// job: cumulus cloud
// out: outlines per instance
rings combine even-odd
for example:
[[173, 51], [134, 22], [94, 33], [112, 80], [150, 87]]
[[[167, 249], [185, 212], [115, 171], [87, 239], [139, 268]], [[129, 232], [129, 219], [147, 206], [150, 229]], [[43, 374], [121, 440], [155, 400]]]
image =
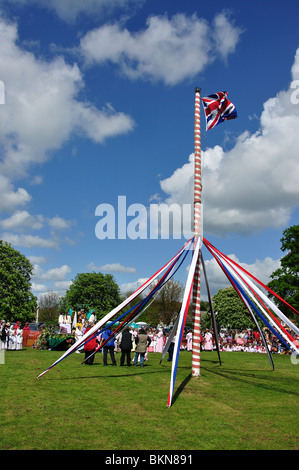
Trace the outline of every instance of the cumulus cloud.
[[[9, 0], [9, 2], [21, 5], [25, 5], [32, 4], [55, 11], [58, 16], [63, 20], [67, 22], [74, 22], [78, 16], [82, 14], [99, 17], [102, 13], [112, 12], [117, 8], [125, 8], [131, 5], [137, 5], [141, 6], [145, 0], [67, 0], [47, 0], [46, 2], [42, 0]], [[8, 0], [1, 0], [0, 3], [7, 4]]]
[[40, 284], [32, 282], [31, 284], [31, 288], [32, 292], [36, 293], [34, 294], [40, 293], [44, 293], [47, 289], [47, 288], [44, 284]]
[[101, 266], [97, 266], [92, 262], [87, 265], [87, 269], [93, 271], [100, 271], [112, 273], [112, 272], [123, 273], [135, 273], [136, 271], [136, 267], [124, 266], [119, 263], [116, 263], [108, 264]]
[[84, 134], [93, 141], [97, 143], [103, 143], [107, 138], [131, 131], [135, 125], [130, 116], [114, 110], [110, 104], [105, 105], [102, 109], [95, 108], [91, 103], [78, 100], [78, 94], [84, 87], [84, 81], [80, 70], [77, 64], [71, 65], [67, 63], [63, 57], [56, 57], [52, 60], [46, 61], [23, 49], [19, 44], [17, 25], [0, 18], [0, 61], [1, 78], [5, 85], [5, 106], [0, 107], [0, 134], [2, 155], [0, 163], [0, 210], [13, 210], [18, 206], [27, 204], [31, 198], [27, 191], [23, 188], [15, 188], [15, 183], [18, 179], [31, 176], [28, 170], [34, 165], [46, 162], [55, 151], [61, 148], [74, 133]]
[[48, 223], [51, 228], [57, 230], [65, 230], [69, 229], [74, 222], [69, 220], [67, 220], [58, 216], [55, 216], [55, 217], [48, 219]]
[[0, 220], [0, 226], [5, 230], [21, 230], [25, 228], [28, 228], [36, 230], [41, 229], [44, 225], [44, 219], [42, 215], [34, 216], [30, 215], [28, 211], [22, 211], [18, 210], [13, 215], [6, 219]]
[[28, 258], [32, 264], [45, 264], [47, 261], [47, 259], [43, 256], [28, 256]]
[[44, 280], [64, 281], [66, 279], [67, 275], [71, 273], [71, 268], [67, 265], [63, 265], [63, 266], [55, 268], [49, 269], [48, 271], [41, 273], [39, 273], [39, 279]]
[[210, 63], [219, 58], [226, 59], [235, 49], [241, 33], [241, 29], [235, 26], [224, 13], [216, 15], [211, 25], [204, 19], [198, 18], [196, 14], [189, 16], [185, 14], [177, 14], [170, 18], [166, 16], [151, 16], [147, 19], [146, 28], [140, 31], [132, 33], [120, 23], [107, 24], [87, 33], [81, 40], [80, 45], [81, 52], [85, 58], [87, 64], [102, 64], [109, 61], [117, 65], [123, 74], [132, 79], [162, 80], [168, 85], [174, 85], [188, 78], [196, 77]]
[[58, 281], [54, 282], [54, 287], [60, 291], [65, 291], [69, 288], [72, 283], [72, 281]]
[[12, 211], [17, 207], [26, 205], [30, 202], [31, 198], [30, 194], [23, 188], [19, 188], [15, 189], [13, 184], [8, 177], [4, 176], [5, 175], [0, 175], [0, 212], [5, 211]]
[[14, 234], [9, 232], [5, 232], [1, 235], [1, 239], [9, 243], [13, 246], [29, 248], [37, 247], [42, 248], [53, 248], [57, 249], [59, 245], [57, 239], [46, 239], [39, 236], [28, 235], [20, 234], [22, 235]]
[[[203, 168], [203, 190], [202, 194], [203, 206], [203, 225], [204, 233], [222, 236], [232, 233], [247, 235], [258, 232], [269, 227], [280, 228], [287, 225], [293, 211], [298, 204], [299, 198], [299, 176], [298, 151], [299, 105], [292, 102], [292, 96], [293, 90], [290, 83], [289, 88], [280, 92], [274, 97], [269, 98], [264, 104], [262, 113], [259, 118], [260, 126], [258, 131], [252, 134], [246, 130], [239, 137], [231, 150], [226, 151], [219, 145], [202, 152]], [[167, 195], [163, 202], [170, 204], [177, 203], [181, 204], [186, 203], [192, 204], [193, 194], [194, 155], [192, 154], [186, 164], [175, 170], [170, 177], [160, 181], [161, 190]], [[292, 81], [299, 79], [299, 49], [297, 50], [292, 71]]]
[[[241, 266], [266, 285], [270, 280], [270, 276], [274, 271], [280, 267], [280, 261], [267, 257], [261, 260], [257, 259], [254, 263], [250, 264], [240, 262], [236, 255], [230, 253], [229, 258], [231, 259]], [[214, 258], [209, 260], [205, 260], [205, 264], [207, 276], [209, 283], [209, 287], [211, 292], [211, 296], [218, 292], [219, 289], [224, 289], [231, 286], [231, 284]], [[203, 295], [207, 298], [205, 283], [204, 279], [203, 274], [201, 274], [202, 282], [202, 291]]]
[[140, 278], [134, 282], [128, 283], [124, 283], [120, 285], [120, 290], [122, 294], [125, 294], [129, 292], [133, 292], [135, 291], [149, 279], [147, 278]]

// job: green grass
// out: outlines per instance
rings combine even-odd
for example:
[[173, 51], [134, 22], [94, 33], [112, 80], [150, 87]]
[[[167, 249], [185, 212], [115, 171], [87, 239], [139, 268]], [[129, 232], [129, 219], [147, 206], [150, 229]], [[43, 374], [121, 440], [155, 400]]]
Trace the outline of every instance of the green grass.
[[[151, 353], [145, 367], [102, 367], [102, 354], [97, 354], [94, 366], [79, 365], [84, 355], [73, 354], [37, 380], [37, 376], [61, 356], [61, 352], [24, 349], [25, 350], [5, 352], [5, 364], [0, 365], [1, 415], [0, 450], [175, 450], [247, 450], [251, 449], [268, 450], [294, 450], [299, 448], [298, 429], [298, 392], [299, 365], [292, 364], [290, 356], [274, 355], [275, 371], [271, 369], [266, 355], [250, 353], [222, 353], [222, 366], [218, 363], [216, 353], [201, 352], [201, 374], [199, 378], [191, 378], [191, 353], [183, 351], [180, 355], [172, 408], [167, 408], [171, 366], [165, 359], [160, 366], [160, 354]], [[119, 364], [120, 353], [116, 355]]]

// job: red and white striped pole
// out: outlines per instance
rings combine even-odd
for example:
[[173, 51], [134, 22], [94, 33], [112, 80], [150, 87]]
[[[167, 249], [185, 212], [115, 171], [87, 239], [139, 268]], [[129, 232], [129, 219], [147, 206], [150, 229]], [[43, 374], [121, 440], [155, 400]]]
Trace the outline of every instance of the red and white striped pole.
[[[201, 143], [200, 120], [200, 88], [195, 88], [195, 116], [194, 139], [194, 235], [197, 237], [201, 237], [201, 187]], [[200, 377], [200, 268], [201, 252], [199, 252], [198, 260], [197, 261], [193, 284], [192, 319], [193, 330], [192, 343], [192, 377]]]

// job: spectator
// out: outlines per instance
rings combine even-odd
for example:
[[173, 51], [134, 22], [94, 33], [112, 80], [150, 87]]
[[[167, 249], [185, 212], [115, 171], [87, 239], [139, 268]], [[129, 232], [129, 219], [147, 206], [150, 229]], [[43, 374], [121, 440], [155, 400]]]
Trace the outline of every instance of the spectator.
[[186, 335], [187, 343], [187, 351], [192, 351], [192, 332], [190, 329]]
[[[112, 336], [110, 340], [103, 346], [103, 362], [104, 366], [107, 366], [107, 362], [108, 352], [109, 352], [111, 360], [112, 360], [112, 365], [114, 366], [118, 365], [116, 363], [114, 352], [115, 344], [114, 336], [113, 336]], [[106, 341], [113, 333], [109, 328], [102, 332], [101, 337], [102, 342]]]
[[159, 327], [156, 337], [156, 352], [161, 353], [163, 352], [164, 342], [164, 334], [162, 329], [160, 328]]
[[23, 338], [23, 330], [20, 324], [19, 322], [18, 327], [15, 331], [16, 345], [16, 350], [22, 350]]
[[210, 331], [208, 330], [206, 330], [206, 332], [204, 336], [204, 350], [207, 351], [212, 351], [213, 349], [213, 337]]
[[135, 366], [137, 365], [137, 361], [140, 353], [140, 367], [144, 367], [144, 358], [147, 348], [151, 342], [151, 340], [143, 328], [141, 328], [135, 340], [137, 345], [135, 350], [134, 365]]
[[123, 366], [126, 358], [127, 366], [131, 366], [131, 352], [133, 344], [132, 337], [132, 335], [130, 331], [130, 327], [126, 327], [122, 333], [121, 334], [121, 338], [119, 338], [120, 344], [121, 353], [120, 366]]
[[[85, 358], [85, 364], [88, 365], [92, 365], [94, 361], [94, 358], [97, 345], [97, 341], [95, 337], [91, 339], [84, 344]], [[88, 329], [87, 327], [86, 334], [91, 328], [90, 326]]]
[[7, 349], [8, 335], [8, 327], [6, 323], [2, 323], [1, 332], [1, 350], [5, 350]]

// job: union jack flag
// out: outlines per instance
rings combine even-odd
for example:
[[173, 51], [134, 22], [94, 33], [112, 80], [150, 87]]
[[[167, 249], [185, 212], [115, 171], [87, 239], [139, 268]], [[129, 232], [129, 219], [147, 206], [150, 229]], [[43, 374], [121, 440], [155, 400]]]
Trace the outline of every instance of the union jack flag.
[[217, 93], [202, 98], [206, 119], [206, 130], [211, 129], [224, 121], [236, 118], [237, 116], [237, 112], [235, 106], [227, 99], [228, 93], [225, 91]]

